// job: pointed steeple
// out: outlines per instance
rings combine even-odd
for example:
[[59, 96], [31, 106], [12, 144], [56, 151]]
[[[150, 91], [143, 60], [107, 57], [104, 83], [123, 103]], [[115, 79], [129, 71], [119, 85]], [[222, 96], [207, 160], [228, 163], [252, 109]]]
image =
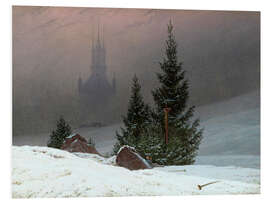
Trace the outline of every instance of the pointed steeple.
[[116, 91], [116, 83], [115, 72], [113, 72], [112, 86], [114, 94]]
[[94, 33], [94, 29], [92, 25], [91, 28], [91, 46], [93, 50], [94, 46], [94, 37], [95, 39]]
[[100, 46], [100, 29], [99, 20], [98, 23], [98, 33], [97, 46], [101, 47]]
[[[115, 94], [116, 90], [116, 82], [115, 73], [113, 73], [113, 78], [112, 76], [111, 81], [112, 82], [108, 81], [107, 72], [106, 58], [105, 37], [104, 26], [100, 24], [98, 20], [98, 24], [93, 25], [92, 29], [91, 40], [91, 45], [90, 49], [92, 57], [90, 69], [91, 73], [88, 79], [84, 81], [82, 80], [81, 75], [78, 78], [78, 91], [81, 96], [82, 94], [82, 102], [85, 102], [85, 104], [97, 105], [104, 101], [105, 103], [109, 100], [111, 96]], [[98, 94], [100, 95], [96, 98], [92, 96]], [[97, 89], [100, 89], [97, 94]]]
[[92, 59], [91, 57], [92, 63], [91, 61], [92, 65], [90, 67], [91, 70], [91, 67], [94, 67], [96, 62], [96, 56], [95, 41], [95, 35], [93, 26], [92, 25], [91, 36], [91, 51]]
[[78, 82], [78, 90], [80, 94], [82, 91], [82, 80], [81, 75], [79, 75]]
[[104, 34], [105, 36], [104, 31], [104, 25], [102, 25], [102, 48], [105, 49], [105, 42], [104, 37], [105, 39]]

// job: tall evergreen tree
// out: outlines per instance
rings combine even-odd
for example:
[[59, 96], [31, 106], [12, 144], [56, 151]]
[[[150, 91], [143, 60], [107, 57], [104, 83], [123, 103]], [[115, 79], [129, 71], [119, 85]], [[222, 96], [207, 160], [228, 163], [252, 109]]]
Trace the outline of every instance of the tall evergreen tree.
[[[185, 78], [185, 72], [182, 68], [182, 63], [178, 62], [177, 53], [177, 44], [174, 37], [173, 32], [173, 26], [170, 20], [168, 27], [168, 38], [166, 41], [166, 55], [163, 59], [162, 64], [160, 61], [160, 67], [163, 73], [157, 73], [157, 76], [161, 85], [160, 87], [152, 91], [152, 94], [156, 105], [156, 109], [157, 117], [158, 121], [163, 123], [164, 115], [164, 107], [170, 107], [171, 109], [170, 113], [168, 118], [170, 123], [174, 122], [179, 115], [183, 116], [185, 110], [187, 105], [187, 101], [189, 96], [188, 89], [188, 82]], [[190, 107], [187, 112], [193, 112], [194, 107]]]
[[126, 145], [135, 146], [139, 139], [141, 134], [148, 124], [149, 124], [150, 120], [150, 107], [146, 104], [144, 103], [143, 98], [141, 94], [141, 86], [139, 83], [137, 76], [135, 75], [133, 78], [133, 82], [131, 90], [131, 96], [129, 100], [128, 107], [127, 115], [123, 117], [124, 128], [121, 128], [121, 133], [116, 132], [116, 136], [118, 141], [115, 146], [114, 150], [115, 154], [121, 146]]
[[[156, 73], [161, 86], [152, 91], [153, 98], [156, 105], [155, 111], [153, 115], [156, 122], [161, 128], [164, 134], [164, 108], [167, 107], [171, 108], [168, 117], [169, 127], [171, 132], [168, 138], [175, 141], [170, 143], [166, 150], [170, 151], [170, 149], [174, 151], [173, 159], [177, 160], [177, 164], [188, 164], [193, 163], [202, 137], [202, 130], [197, 130], [199, 123], [199, 119], [191, 121], [194, 111], [195, 106], [189, 107], [186, 105], [189, 97], [189, 91], [188, 93], [189, 84], [187, 79], [185, 79], [185, 72], [182, 67], [182, 63], [178, 61], [177, 54], [177, 44], [173, 32], [173, 26], [170, 20], [168, 27], [168, 38], [166, 41], [166, 53], [162, 63], [160, 63], [161, 73]], [[174, 160], [171, 160], [167, 163], [173, 164]], [[180, 160], [184, 160], [182, 163]]]
[[57, 122], [57, 129], [52, 131], [50, 138], [47, 144], [48, 147], [59, 148], [61, 148], [65, 140], [71, 133], [71, 129], [70, 125], [66, 122], [62, 116], [61, 116], [59, 120]]

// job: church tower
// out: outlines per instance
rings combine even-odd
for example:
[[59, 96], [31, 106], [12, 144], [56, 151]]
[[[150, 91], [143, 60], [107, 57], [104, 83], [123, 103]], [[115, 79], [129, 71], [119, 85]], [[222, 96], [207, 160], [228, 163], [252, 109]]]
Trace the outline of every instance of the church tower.
[[97, 75], [103, 76], [106, 75], [107, 68], [106, 65], [106, 51], [104, 43], [104, 38], [101, 42], [99, 28], [98, 30], [98, 37], [96, 43], [92, 42], [92, 61], [91, 68], [92, 74]]
[[107, 74], [106, 51], [104, 40], [104, 33], [102, 33], [102, 38], [100, 35], [99, 25], [98, 28], [98, 32], [96, 40], [92, 40], [91, 49], [91, 62], [90, 69], [91, 73], [89, 77], [84, 83], [79, 76], [78, 83], [78, 89], [81, 100], [85, 105], [93, 107], [98, 108], [99, 105], [104, 107], [115, 94], [116, 87], [115, 74], [114, 74], [111, 85], [108, 81]]
[[81, 76], [79, 76], [78, 83], [78, 87], [79, 95], [81, 93], [82, 89], [82, 81]]
[[116, 93], [116, 84], [115, 71], [113, 74], [112, 85], [114, 93]]

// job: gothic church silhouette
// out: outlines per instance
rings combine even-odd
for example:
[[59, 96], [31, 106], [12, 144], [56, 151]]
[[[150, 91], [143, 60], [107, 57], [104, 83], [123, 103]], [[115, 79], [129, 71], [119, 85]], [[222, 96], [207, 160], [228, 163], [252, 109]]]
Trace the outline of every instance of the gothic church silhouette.
[[83, 82], [81, 77], [79, 77], [78, 82], [78, 89], [81, 103], [86, 106], [92, 109], [100, 107], [105, 109], [105, 105], [107, 105], [111, 97], [115, 95], [116, 91], [116, 85], [115, 74], [113, 75], [112, 84], [109, 83], [106, 72], [107, 72], [106, 57], [106, 50], [104, 40], [104, 36], [101, 40], [98, 27], [98, 36], [96, 42], [92, 41], [91, 55], [91, 63], [90, 67], [91, 71], [91, 74], [87, 80]]

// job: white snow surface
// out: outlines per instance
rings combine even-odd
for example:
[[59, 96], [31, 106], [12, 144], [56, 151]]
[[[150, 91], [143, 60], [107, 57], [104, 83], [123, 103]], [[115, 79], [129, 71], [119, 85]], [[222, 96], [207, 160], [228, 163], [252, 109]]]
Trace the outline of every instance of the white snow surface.
[[[120, 167], [114, 165], [115, 161], [115, 157], [105, 158], [96, 155], [77, 153], [73, 154], [65, 151], [46, 147], [20, 146], [12, 146], [12, 198], [58, 197], [79, 197], [102, 196], [146, 196], [169, 195], [199, 195], [222, 194], [253, 194], [260, 193], [260, 170], [235, 167], [222, 167], [197, 165], [189, 166], [176, 166], [158, 167], [151, 169], [133, 171]], [[197, 185], [205, 184], [214, 181], [220, 181], [216, 183], [207, 186], [199, 190]]]

